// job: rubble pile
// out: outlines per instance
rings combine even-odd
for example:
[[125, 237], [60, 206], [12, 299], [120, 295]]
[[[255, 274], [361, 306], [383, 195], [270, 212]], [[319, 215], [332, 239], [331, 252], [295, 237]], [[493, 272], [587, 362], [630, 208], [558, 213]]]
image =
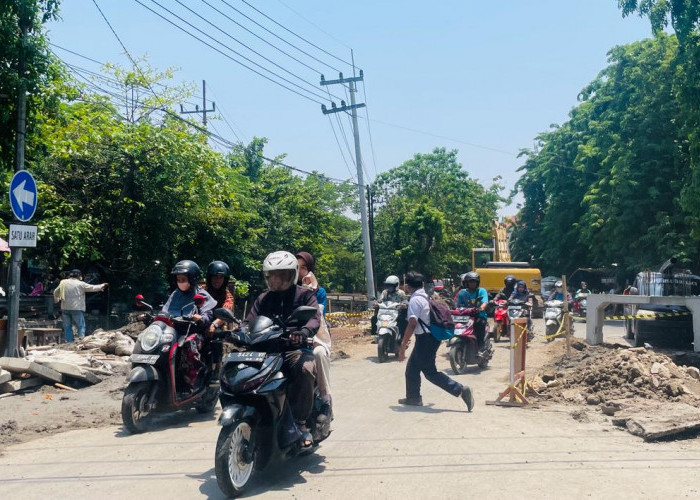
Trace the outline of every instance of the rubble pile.
[[134, 341], [130, 336], [126, 335], [120, 331], [104, 331], [98, 329], [90, 335], [76, 341], [76, 347], [80, 350], [98, 349], [107, 354], [114, 354], [118, 356], [131, 356], [134, 346]]
[[587, 346], [581, 343], [570, 357], [563, 356], [551, 364], [541, 369], [535, 380], [536, 390], [541, 394], [542, 398], [556, 401], [595, 405], [617, 400], [641, 399], [696, 404], [700, 401], [700, 370], [694, 367], [678, 366], [666, 355], [651, 351], [643, 347], [633, 348], [623, 348], [619, 346]]

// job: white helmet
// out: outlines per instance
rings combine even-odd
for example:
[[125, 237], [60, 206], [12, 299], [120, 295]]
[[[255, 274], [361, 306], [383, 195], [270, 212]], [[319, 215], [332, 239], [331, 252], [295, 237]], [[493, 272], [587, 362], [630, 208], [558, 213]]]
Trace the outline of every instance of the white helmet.
[[398, 277], [394, 275], [390, 275], [385, 279], [384, 284], [387, 285], [398, 287], [400, 283], [400, 281]]
[[287, 290], [291, 286], [296, 284], [299, 272], [299, 267], [296, 257], [292, 254], [286, 251], [277, 251], [269, 254], [263, 261], [263, 274], [267, 287], [272, 290], [271, 284], [269, 279], [271, 271], [289, 271], [289, 279], [277, 291]]

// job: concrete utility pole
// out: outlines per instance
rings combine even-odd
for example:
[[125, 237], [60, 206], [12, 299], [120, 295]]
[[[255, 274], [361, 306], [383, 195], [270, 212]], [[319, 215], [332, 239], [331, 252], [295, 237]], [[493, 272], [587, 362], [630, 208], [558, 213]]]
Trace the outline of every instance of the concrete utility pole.
[[[28, 15], [25, 9], [20, 9], [20, 17], [19, 21], [20, 33], [18, 73], [17, 119], [15, 171], [24, 170], [26, 129], [26, 86], [25, 82], [26, 62], [25, 46], [30, 26], [30, 20], [24, 16]], [[11, 259], [8, 271], [8, 316], [5, 355], [9, 357], [19, 357], [18, 342], [19, 304], [22, 258], [23, 248], [12, 247], [11, 252]]]
[[357, 117], [357, 108], [366, 107], [364, 103], [356, 104], [355, 98], [356, 88], [356, 82], [363, 80], [363, 71], [360, 69], [360, 75], [349, 78], [343, 78], [343, 74], [339, 72], [339, 78], [335, 80], [326, 80], [322, 74], [320, 85], [349, 84], [349, 90], [351, 103], [348, 107], [344, 101], [341, 101], [341, 106], [337, 107], [335, 103], [332, 103], [332, 109], [328, 110], [325, 105], [322, 105], [322, 113], [327, 114], [350, 111], [352, 120], [356, 159], [356, 164], [361, 216], [363, 246], [365, 257], [367, 292], [369, 306], [371, 307], [376, 297], [375, 285], [369, 235], [369, 228], [367, 210], [367, 204], [365, 198], [365, 187], [363, 173]]
[[201, 113], [203, 117], [203, 126], [206, 127], [207, 125], [207, 112], [215, 112], [215, 102], [212, 101], [212, 108], [207, 110], [206, 93], [206, 82], [204, 79], [203, 81], [202, 109], [200, 110], [198, 105], [195, 106], [195, 110], [191, 111], [185, 111], [181, 103], [180, 107], [181, 109], [180, 114], [197, 114]]

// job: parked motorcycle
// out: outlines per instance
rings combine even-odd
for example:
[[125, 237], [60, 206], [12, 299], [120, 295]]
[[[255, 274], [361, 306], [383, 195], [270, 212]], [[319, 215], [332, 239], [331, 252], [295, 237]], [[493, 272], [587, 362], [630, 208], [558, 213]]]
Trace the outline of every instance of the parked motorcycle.
[[[512, 299], [508, 301], [507, 314], [511, 324], [515, 318], [527, 318], [527, 342], [531, 342], [534, 337], [534, 333], [532, 323], [530, 316], [532, 305], [526, 301], [521, 299]], [[519, 332], [516, 332], [516, 339], [517, 339]]]
[[545, 333], [548, 343], [555, 339], [551, 335], [553, 335], [559, 331], [563, 317], [563, 301], [559, 300], [550, 300], [545, 302], [545, 313], [544, 317], [545, 321]]
[[492, 358], [494, 350], [490, 339], [487, 335], [483, 352], [479, 355], [478, 346], [478, 342], [474, 330], [475, 319], [478, 314], [478, 308], [460, 308], [451, 310], [453, 320], [455, 324], [455, 332], [453, 337], [448, 341], [450, 366], [455, 374], [463, 373], [469, 364], [477, 364], [481, 369], [486, 368], [490, 359]]
[[398, 322], [401, 304], [400, 302], [384, 302], [378, 304], [379, 308], [377, 314], [377, 346], [379, 362], [385, 362], [388, 358], [389, 353], [394, 353], [398, 358], [399, 348], [402, 340], [403, 332], [399, 331]]
[[[294, 423], [287, 397], [287, 378], [281, 370], [285, 351], [296, 348], [289, 342], [289, 334], [308, 321], [311, 316], [318, 313], [316, 308], [301, 305], [285, 321], [260, 316], [251, 321], [246, 329], [233, 330], [227, 340], [243, 351], [231, 353], [225, 360], [221, 374], [220, 402], [223, 410], [219, 421], [222, 426], [216, 445], [215, 462], [215, 471], [219, 487], [226, 496], [236, 496], [244, 491], [255, 474], [265, 468], [271, 461], [291, 458], [300, 454], [310, 452], [330, 434], [330, 419], [318, 419], [322, 403], [319, 392], [315, 390], [313, 411], [306, 424], [313, 435], [314, 447], [310, 450], [303, 449], [297, 436], [289, 436]], [[231, 321], [232, 313], [226, 309], [217, 309], [214, 316], [225, 321]]]
[[508, 337], [510, 323], [508, 313], [508, 301], [504, 299], [499, 299], [494, 302], [495, 306], [493, 317], [494, 321], [492, 333], [495, 342], [499, 342], [502, 337]]
[[586, 317], [587, 309], [587, 301], [588, 293], [578, 293], [575, 298], [573, 308], [573, 313], [580, 317]]
[[[154, 414], [164, 412], [194, 408], [200, 413], [212, 412], [216, 406], [219, 387], [217, 379], [213, 372], [209, 353], [204, 351], [193, 387], [184, 380], [185, 372], [182, 358], [185, 354], [184, 343], [192, 341], [195, 337], [194, 329], [195, 323], [190, 318], [204, 302], [205, 298], [197, 294], [194, 298], [194, 302], [183, 307], [179, 316], [175, 317], [160, 312], [153, 317], [149, 312], [145, 315], [147, 319], [153, 318], [149, 325], [139, 334], [130, 359], [132, 366], [122, 400], [121, 410], [123, 423], [126, 429], [133, 433], [146, 432]], [[137, 295], [137, 304], [153, 312], [153, 307], [143, 301], [143, 296]], [[189, 316], [182, 315], [185, 310], [193, 311]]]

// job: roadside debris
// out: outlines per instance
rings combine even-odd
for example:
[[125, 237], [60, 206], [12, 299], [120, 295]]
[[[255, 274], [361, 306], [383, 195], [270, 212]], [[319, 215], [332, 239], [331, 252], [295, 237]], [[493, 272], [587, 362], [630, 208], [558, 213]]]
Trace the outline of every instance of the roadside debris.
[[626, 348], [616, 345], [588, 346], [584, 347], [568, 357], [562, 356], [540, 370], [532, 382], [541, 399], [570, 404], [594, 406], [607, 416], [612, 417], [613, 423], [648, 441], [679, 436], [686, 436], [700, 432], [700, 380], [700, 371], [694, 367], [676, 365], [668, 356], [642, 347]]

